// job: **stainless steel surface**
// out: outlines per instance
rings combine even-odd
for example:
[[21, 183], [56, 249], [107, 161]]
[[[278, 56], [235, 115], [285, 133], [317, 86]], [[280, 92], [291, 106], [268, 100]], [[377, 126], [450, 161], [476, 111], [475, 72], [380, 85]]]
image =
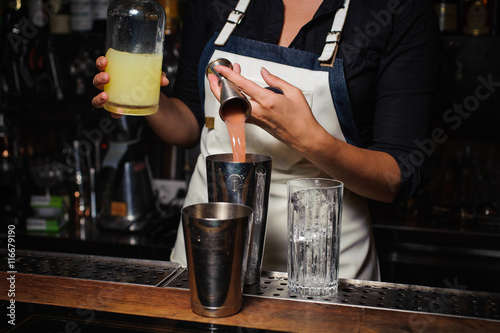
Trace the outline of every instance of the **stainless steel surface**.
[[[332, 304], [383, 309], [388, 309], [412, 312], [423, 314], [435, 314], [486, 319], [500, 321], [500, 294], [453, 289], [438, 288], [371, 281], [344, 279], [339, 279], [339, 286], [337, 295], [326, 297], [310, 297], [302, 298], [293, 293], [289, 293], [288, 287], [287, 274], [280, 272], [263, 272], [260, 285], [246, 286], [244, 290], [244, 295], [313, 303]], [[166, 283], [163, 287], [188, 289], [188, 279], [187, 272], [183, 271]]]
[[182, 209], [182, 220], [189, 273], [190, 286], [191, 310], [200, 315], [210, 317], [222, 317], [236, 314], [241, 308], [243, 287], [250, 240], [250, 232], [253, 210], [249, 207], [240, 204], [221, 202], [213, 202], [187, 206]]
[[247, 271], [245, 281], [246, 284], [251, 284], [258, 283], [261, 272], [262, 258], [266, 231], [269, 194], [272, 165], [272, 159], [270, 156], [255, 154], [246, 154], [245, 163], [239, 163], [233, 162], [233, 154], [209, 155], [206, 160], [207, 168], [207, 178], [208, 200], [211, 202], [229, 202], [243, 204], [252, 208], [254, 211], [250, 249]]
[[248, 118], [251, 112], [251, 105], [248, 100], [241, 92], [234, 83], [230, 81], [219, 73], [214, 70], [214, 67], [218, 65], [228, 67], [232, 69], [233, 67], [230, 61], [226, 59], [220, 58], [215, 60], [208, 65], [205, 71], [206, 75], [213, 74], [217, 76], [219, 80], [219, 85], [221, 89], [220, 98], [220, 103], [219, 114], [222, 120], [226, 120], [224, 118], [226, 110], [230, 112], [236, 110], [242, 110], [245, 114], [246, 118]]
[[[339, 289], [337, 295], [330, 297], [300, 298], [293, 294], [289, 294], [287, 284], [287, 274], [280, 272], [263, 272], [259, 285], [245, 286], [244, 295], [254, 297], [261, 297], [300, 302], [308, 302], [346, 306], [365, 307], [410, 312], [416, 315], [437, 314], [500, 321], [500, 293], [492, 293], [467, 290], [439, 288], [381, 282], [343, 279], [339, 279]], [[189, 289], [188, 271], [177, 264], [169, 262], [131, 259], [33, 251], [27, 251], [16, 249], [16, 273], [33, 274], [126, 283], [151, 285], [164, 288]], [[9, 271], [7, 264], [7, 249], [0, 249], [0, 270]]]
[[[181, 269], [179, 264], [171, 262], [99, 256], [35, 251], [28, 251], [16, 249], [15, 269], [17, 273], [67, 277], [92, 280], [128, 283], [143, 285], [159, 286], [166, 282], [169, 278], [174, 277]], [[5, 259], [0, 262], [0, 270], [5, 271], [12, 271], [8, 267], [7, 253], [6, 249], [0, 249], [0, 256]]]

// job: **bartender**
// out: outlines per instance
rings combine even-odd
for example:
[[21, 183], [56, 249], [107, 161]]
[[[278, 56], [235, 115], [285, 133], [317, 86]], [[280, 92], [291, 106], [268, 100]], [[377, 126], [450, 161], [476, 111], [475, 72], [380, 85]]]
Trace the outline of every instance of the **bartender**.
[[[345, 188], [341, 231], [339, 277], [378, 280], [379, 272], [366, 199], [395, 203], [407, 200], [421, 187], [427, 175], [423, 163], [415, 163], [412, 157], [418, 149], [417, 143], [428, 138], [440, 45], [436, 16], [431, 1], [387, 0], [360, 1], [354, 0], [268, 0], [212, 1], [186, 0], [178, 73], [171, 97], [161, 95], [158, 113], [145, 117], [159, 137], [171, 144], [190, 148], [200, 142], [201, 153], [191, 179], [185, 205], [207, 201], [205, 160], [208, 155], [231, 152], [227, 128], [218, 115], [219, 88], [215, 76], [205, 77], [204, 72], [208, 63], [217, 58], [226, 58], [235, 64], [234, 70], [218, 66], [216, 70], [233, 82], [251, 99], [252, 111], [245, 128], [247, 153], [270, 155], [273, 159], [267, 230], [263, 264], [263, 270], [286, 271], [287, 253], [287, 203], [286, 182], [293, 178], [316, 177], [334, 178], [343, 181]], [[171, 260], [187, 265], [181, 226], [180, 226], [176, 242]], [[101, 90], [110, 79], [108, 73], [102, 72], [95, 76], [93, 84]], [[107, 94], [102, 92], [93, 99], [94, 107], [102, 107], [107, 100]], [[97, 69], [104, 71], [108, 59], [101, 57], [97, 59]], [[263, 88], [267, 86], [279, 88], [284, 94], [278, 94]], [[162, 78], [162, 85], [168, 84], [168, 79]]]

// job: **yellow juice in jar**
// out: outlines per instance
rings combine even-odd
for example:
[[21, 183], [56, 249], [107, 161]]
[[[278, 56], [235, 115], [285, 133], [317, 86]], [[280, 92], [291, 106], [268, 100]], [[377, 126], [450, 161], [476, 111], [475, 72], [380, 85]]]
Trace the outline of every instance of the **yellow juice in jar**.
[[162, 62], [162, 55], [144, 54], [137, 54], [119, 51], [110, 48], [106, 53], [108, 64], [105, 71], [109, 73], [110, 78], [110, 82], [104, 86], [104, 90], [108, 95], [108, 101], [104, 106], [105, 109], [111, 112], [127, 115], [147, 115], [155, 113], [158, 107], [160, 92], [160, 86]]

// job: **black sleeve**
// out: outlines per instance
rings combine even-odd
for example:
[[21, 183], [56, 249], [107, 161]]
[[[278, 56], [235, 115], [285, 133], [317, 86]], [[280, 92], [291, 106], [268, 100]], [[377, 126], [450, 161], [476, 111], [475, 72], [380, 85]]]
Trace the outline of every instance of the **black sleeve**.
[[[434, 94], [437, 87], [437, 72], [441, 51], [441, 40], [438, 28], [436, 15], [430, 1], [404, 1], [399, 11], [394, 14], [393, 31], [386, 48], [386, 53], [382, 56], [379, 69], [379, 77], [377, 89], [377, 100], [374, 121], [374, 139], [372, 149], [387, 152], [395, 158], [400, 168], [401, 174], [401, 184], [395, 202], [402, 202], [411, 197], [427, 180], [425, 161], [430, 152], [422, 148], [422, 143], [430, 141], [430, 121], [434, 105]], [[387, 175], [387, 181], [391, 182], [391, 175]]]
[[418, 191], [427, 179], [425, 160], [429, 153], [422, 150], [422, 144], [430, 139], [430, 123], [434, 105], [434, 96], [437, 86], [438, 67], [441, 54], [441, 39], [437, 23], [437, 17], [430, 0], [397, 0], [393, 1], [373, 0], [367, 8], [363, 8], [360, 3], [351, 2], [350, 15], [347, 16], [345, 36], [341, 44], [340, 56], [344, 58], [349, 94], [358, 131], [365, 148], [389, 153], [397, 162], [401, 172], [401, 178], [397, 179], [395, 174], [385, 174], [385, 180], [390, 184], [395, 184], [399, 179], [401, 184], [395, 202], [405, 201]]

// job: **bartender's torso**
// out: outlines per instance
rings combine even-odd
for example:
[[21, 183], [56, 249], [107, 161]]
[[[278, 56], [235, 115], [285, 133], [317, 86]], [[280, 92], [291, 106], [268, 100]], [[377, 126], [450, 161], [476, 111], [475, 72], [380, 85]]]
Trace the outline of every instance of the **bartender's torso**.
[[[402, 0], [398, 1], [382, 0], [363, 1], [352, 0], [343, 30], [337, 59], [342, 59], [352, 112], [360, 140], [365, 148], [388, 152], [398, 161], [406, 159], [417, 148], [415, 141], [427, 138], [429, 129], [429, 113], [432, 108], [432, 97], [435, 86], [435, 74], [440, 52], [441, 42], [435, 13], [430, 2]], [[202, 128], [205, 122], [200, 96], [203, 92], [198, 80], [199, 60], [206, 44], [223, 26], [236, 1], [232, 0], [209, 1], [203, 0], [191, 0], [185, 2], [181, 55], [178, 72], [172, 95], [182, 100], [193, 112]], [[282, 0], [252, 0], [241, 23], [232, 35], [276, 45], [280, 44], [284, 19], [284, 6]], [[343, 0], [323, 0], [312, 19], [300, 29], [288, 47], [321, 55], [326, 36], [331, 28], [335, 13], [343, 4]], [[400, 186], [401, 201], [417, 190], [426, 174], [423, 166], [417, 165]]]
[[[352, 118], [342, 61], [337, 61], [331, 66], [322, 66], [317, 55], [308, 52], [237, 37], [222, 37], [223, 42], [219, 42], [222, 36], [230, 36], [225, 27], [216, 41], [212, 40], [207, 44], [199, 63], [199, 78], [203, 85], [202, 99], [205, 117], [215, 119], [215, 125], [208, 125], [202, 130], [201, 154], [189, 187], [186, 204], [191, 204], [206, 201], [206, 179], [205, 160], [209, 155], [232, 151], [225, 123], [217, 117], [218, 103], [211, 93], [201, 68], [218, 58], [226, 58], [241, 65], [242, 75], [257, 83], [262, 80], [258, 75], [260, 67], [265, 67], [280, 77], [302, 90], [317, 121], [332, 135], [342, 140], [361, 145]], [[324, 172], [263, 130], [253, 125], [246, 126], [247, 152], [273, 156], [273, 166], [269, 204], [266, 242], [264, 254], [264, 270], [286, 270], [287, 255], [286, 220], [287, 211], [286, 188], [286, 181], [296, 178], [328, 177]], [[378, 279], [378, 269], [371, 236], [369, 214], [364, 199], [346, 190], [344, 202], [341, 243], [340, 276], [355, 278]], [[179, 234], [173, 254], [173, 259], [182, 262], [182, 238]], [[297, 29], [297, 25], [288, 25], [288, 30], [281, 40], [288, 45], [287, 37]], [[338, 15], [335, 21], [337, 26], [339, 21], [343, 22], [343, 15]], [[327, 45], [326, 36], [322, 44]], [[316, 10], [311, 8], [310, 16]], [[302, 18], [308, 20], [307, 15]]]
[[[343, 60], [342, 82], [347, 83], [354, 121], [361, 146], [387, 151], [397, 147], [405, 147], [407, 153], [412, 150], [414, 140], [426, 134], [425, 124], [419, 122], [420, 112], [428, 110], [428, 90], [431, 75], [421, 75], [436, 57], [424, 47], [417, 49], [421, 54], [406, 52], [405, 48], [410, 49], [421, 40], [430, 39], [424, 34], [428, 29], [429, 12], [419, 7], [420, 11], [408, 10], [386, 14], [389, 1], [375, 0], [368, 3], [352, 0], [342, 36], [342, 42], [337, 58]], [[202, 103], [206, 103], [204, 98], [206, 86], [198, 83], [200, 68], [207, 64], [200, 59], [206, 41], [215, 33], [220, 31], [229, 12], [234, 8], [235, 2], [187, 1], [189, 14], [184, 23], [185, 29], [183, 47], [178, 75], [174, 95], [182, 100], [193, 110], [201, 126], [205, 119]], [[283, 3], [277, 0], [253, 0], [248, 8], [244, 19], [233, 35], [274, 45], [287, 44], [290, 37], [280, 39], [285, 18]], [[303, 26], [288, 46], [290, 50], [304, 50], [310, 53], [320, 54], [325, 43], [325, 37], [330, 30], [335, 13], [344, 1], [334, 0], [324, 0], [310, 22]], [[203, 191], [203, 174], [198, 174], [199, 182], [191, 193]], [[399, 1], [400, 6], [420, 6], [415, 1]], [[226, 149], [208, 144], [205, 153]], [[393, 126], [403, 120], [412, 122], [411, 127]], [[188, 203], [199, 201], [204, 197], [189, 196]], [[351, 211], [366, 215], [366, 208]], [[379, 109], [385, 112], [384, 116], [374, 117]], [[409, 62], [418, 62], [417, 66], [404, 66]], [[203, 163], [202, 159], [197, 168], [202, 173]], [[418, 184], [419, 173], [415, 172], [413, 176], [417, 178], [414, 184]], [[406, 27], [393, 28], [405, 22]], [[364, 217], [352, 215], [361, 221]], [[400, 43], [402, 38], [407, 35], [404, 43]], [[375, 31], [366, 30], [370, 25]], [[418, 130], [413, 133], [407, 128]], [[360, 262], [359, 269], [366, 263]], [[376, 124], [376, 119], [384, 120]], [[419, 29], [415, 29], [417, 20]], [[193, 93], [199, 94], [195, 99]], [[210, 133], [204, 128], [205, 134]], [[418, 118], [412, 119], [416, 114]]]

